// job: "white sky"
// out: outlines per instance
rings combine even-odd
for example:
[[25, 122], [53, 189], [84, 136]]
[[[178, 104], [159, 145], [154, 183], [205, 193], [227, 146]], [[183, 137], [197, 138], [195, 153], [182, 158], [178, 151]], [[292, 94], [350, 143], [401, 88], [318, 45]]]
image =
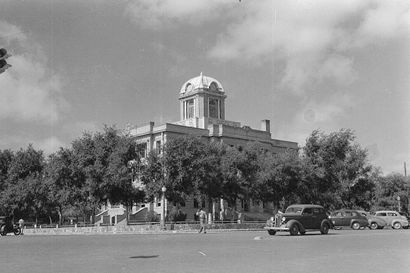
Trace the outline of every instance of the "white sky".
[[159, 123], [179, 120], [178, 93], [183, 82], [202, 73], [220, 81], [227, 93], [227, 118], [258, 129], [262, 119], [271, 119], [272, 137], [299, 142], [302, 147], [308, 135], [316, 128], [328, 133], [345, 127], [354, 130], [359, 144], [368, 149], [372, 164], [382, 167], [383, 173], [403, 172], [403, 162], [410, 164], [409, 122], [410, 118], [410, 1], [344, 0], [277, 0], [192, 0], [88, 1], [72, 0], [36, 1], [0, 0], [0, 47], [6, 47], [13, 56], [7, 60], [13, 66], [0, 76], [0, 149], [23, 149], [30, 143], [48, 153], [56, 151], [59, 146], [67, 146], [84, 131], [101, 130], [104, 124], [125, 128], [127, 123], [139, 125], [152, 121]]

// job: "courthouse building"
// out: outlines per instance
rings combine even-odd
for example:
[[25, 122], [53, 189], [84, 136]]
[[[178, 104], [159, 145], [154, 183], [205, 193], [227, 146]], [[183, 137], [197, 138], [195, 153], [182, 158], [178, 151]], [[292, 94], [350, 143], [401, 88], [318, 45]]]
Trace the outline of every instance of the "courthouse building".
[[[157, 125], [153, 122], [150, 122], [145, 125], [133, 127], [129, 131], [136, 141], [138, 146], [138, 150], [142, 152], [141, 156], [147, 156], [150, 151], [155, 150], [161, 153], [163, 146], [167, 140], [177, 137], [186, 135], [199, 136], [210, 141], [217, 141], [232, 146], [245, 146], [247, 142], [256, 141], [264, 145], [266, 149], [278, 154], [288, 149], [298, 149], [297, 143], [284, 140], [272, 139], [270, 129], [271, 125], [269, 120], [265, 119], [262, 120], [260, 129], [256, 129], [243, 125], [237, 121], [230, 121], [225, 119], [226, 110], [225, 105], [227, 94], [221, 83], [215, 79], [202, 74], [189, 80], [184, 83], [179, 91], [180, 113], [180, 120], [178, 121]], [[254, 203], [250, 200], [243, 200], [238, 204], [243, 211], [256, 212], [262, 212], [267, 204]], [[187, 219], [193, 219], [195, 210], [196, 212], [198, 205], [197, 200], [187, 200], [181, 209], [187, 214]], [[144, 209], [153, 210], [162, 214], [161, 202], [154, 202], [149, 204], [139, 204], [136, 209], [138, 211]], [[225, 209], [227, 205], [223, 200], [217, 204], [217, 208], [207, 208], [207, 211]], [[178, 204], [170, 204], [166, 202], [166, 207], [165, 211], [170, 211], [171, 206]]]

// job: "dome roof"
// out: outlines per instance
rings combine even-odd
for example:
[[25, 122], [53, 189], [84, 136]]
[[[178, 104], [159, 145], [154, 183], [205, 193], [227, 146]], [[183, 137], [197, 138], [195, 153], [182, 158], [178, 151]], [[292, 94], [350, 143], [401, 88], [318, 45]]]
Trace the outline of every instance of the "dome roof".
[[224, 90], [220, 82], [213, 78], [207, 76], [203, 76], [202, 71], [200, 75], [189, 80], [182, 85], [180, 92], [181, 94], [192, 91], [196, 89], [202, 88], [209, 89], [209, 91], [215, 91], [224, 92]]

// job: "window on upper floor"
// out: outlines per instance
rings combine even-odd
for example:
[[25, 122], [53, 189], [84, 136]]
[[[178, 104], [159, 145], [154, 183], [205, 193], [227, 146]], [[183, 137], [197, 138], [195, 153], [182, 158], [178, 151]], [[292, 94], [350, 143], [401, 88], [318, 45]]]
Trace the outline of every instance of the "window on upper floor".
[[156, 150], [158, 154], [161, 154], [162, 151], [161, 142], [159, 139], [157, 142], [156, 140]]
[[194, 117], [195, 116], [195, 112], [194, 99], [190, 99], [185, 102], [186, 106], [186, 110], [185, 112], [186, 114], [185, 119], [189, 119]]
[[209, 98], [209, 117], [214, 118], [220, 118], [219, 111], [219, 100], [214, 98]]

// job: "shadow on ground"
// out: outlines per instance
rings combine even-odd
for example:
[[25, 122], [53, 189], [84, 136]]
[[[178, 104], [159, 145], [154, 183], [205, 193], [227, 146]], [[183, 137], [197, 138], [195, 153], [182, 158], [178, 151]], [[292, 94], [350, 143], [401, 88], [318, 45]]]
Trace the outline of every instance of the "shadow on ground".
[[156, 258], [160, 256], [158, 255], [140, 255], [138, 256], [131, 256], [130, 259], [143, 259]]

